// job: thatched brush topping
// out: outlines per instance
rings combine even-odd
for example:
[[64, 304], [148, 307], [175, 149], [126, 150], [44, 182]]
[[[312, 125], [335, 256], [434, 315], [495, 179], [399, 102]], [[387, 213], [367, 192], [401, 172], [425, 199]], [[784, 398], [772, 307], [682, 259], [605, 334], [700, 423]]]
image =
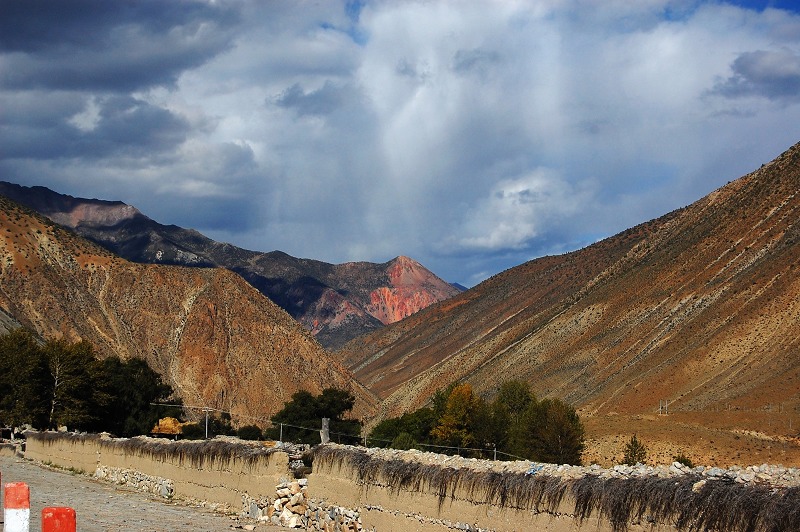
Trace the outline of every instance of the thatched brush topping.
[[50, 432], [28, 432], [26, 437], [51, 444], [57, 441], [78, 442], [97, 441], [102, 449], [106, 449], [112, 452], [117, 451], [139, 456], [146, 456], [157, 461], [174, 461], [180, 464], [189, 463], [192, 467], [199, 468], [227, 465], [236, 460], [241, 460], [250, 468], [262, 457], [277, 452], [278, 449], [226, 440], [173, 441], [155, 438], [139, 437], [120, 439], [102, 438], [96, 434], [81, 434]]
[[242, 461], [251, 468], [261, 457], [275, 453], [278, 449], [258, 446], [225, 440], [173, 441], [154, 438], [136, 437], [127, 439], [104, 439], [100, 441], [101, 448], [106, 448], [140, 456], [147, 456], [155, 460], [164, 461], [170, 460], [175, 461], [179, 464], [189, 463], [193, 467], [200, 469], [206, 466], [210, 467], [227, 465], [238, 460]]
[[31, 440], [35, 440], [47, 445], [51, 445], [58, 441], [67, 441], [73, 443], [84, 443], [88, 441], [95, 441], [101, 438], [98, 434], [59, 432], [51, 431], [40, 432], [30, 431], [26, 431], [25, 434], [26, 439]]
[[800, 530], [800, 487], [783, 488], [765, 485], [745, 485], [725, 478], [713, 479], [697, 474], [686, 474], [667, 477], [649, 476], [626, 478], [608, 478], [600, 476], [599, 472], [589, 472], [578, 479], [551, 475], [451, 467], [396, 458], [388, 459], [376, 456], [363, 449], [336, 445], [321, 445], [311, 450], [315, 469], [339, 467], [353, 472], [362, 484], [383, 486], [396, 491], [426, 491], [437, 495], [440, 509], [447, 498], [454, 498], [456, 494], [475, 503], [529, 511], [555, 513], [567, 494], [575, 501], [573, 515], [581, 522], [593, 514], [610, 522], [614, 531], [624, 531], [632, 523], [673, 525], [679, 530], [693, 531], [697, 530], [743, 532]]
[[527, 475], [523, 473], [502, 473], [494, 471], [480, 471], [464, 468], [455, 468], [398, 459], [386, 460], [372, 456], [363, 450], [337, 446], [317, 446], [312, 451], [315, 468], [340, 466], [354, 471], [361, 482], [368, 485], [383, 485], [394, 491], [429, 491], [437, 495], [440, 509], [447, 498], [454, 498], [457, 492], [466, 495], [473, 502], [530, 510], [536, 512], [554, 512], [560, 503], [567, 489], [567, 483], [556, 477]]

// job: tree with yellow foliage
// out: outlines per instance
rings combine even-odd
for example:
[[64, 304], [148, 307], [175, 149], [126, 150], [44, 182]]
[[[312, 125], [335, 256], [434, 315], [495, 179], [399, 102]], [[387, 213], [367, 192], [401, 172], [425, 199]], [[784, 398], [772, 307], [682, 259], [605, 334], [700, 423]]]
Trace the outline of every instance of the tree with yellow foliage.
[[475, 445], [473, 421], [479, 406], [479, 399], [473, 393], [471, 385], [467, 383], [455, 385], [448, 397], [443, 415], [439, 419], [438, 423], [431, 432], [431, 436], [440, 444], [455, 447], [471, 447]]

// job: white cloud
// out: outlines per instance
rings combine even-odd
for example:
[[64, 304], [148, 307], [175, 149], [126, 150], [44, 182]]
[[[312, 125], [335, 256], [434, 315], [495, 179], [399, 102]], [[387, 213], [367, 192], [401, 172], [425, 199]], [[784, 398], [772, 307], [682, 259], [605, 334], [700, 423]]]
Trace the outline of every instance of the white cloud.
[[502, 180], [494, 185], [489, 195], [467, 212], [456, 244], [457, 248], [481, 251], [523, 250], [531, 247], [531, 241], [553, 224], [566, 217], [575, 215], [582, 207], [591, 203], [593, 194], [589, 183], [577, 189], [548, 169], [537, 169], [528, 175], [513, 179]]

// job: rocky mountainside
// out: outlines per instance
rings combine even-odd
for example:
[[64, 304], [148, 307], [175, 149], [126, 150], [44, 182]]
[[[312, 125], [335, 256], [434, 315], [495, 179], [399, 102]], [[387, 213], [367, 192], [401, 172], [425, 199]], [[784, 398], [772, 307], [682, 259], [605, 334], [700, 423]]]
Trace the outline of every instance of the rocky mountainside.
[[[349, 343], [339, 354], [359, 379], [384, 399], [388, 414], [395, 414], [421, 406], [438, 387], [457, 379], [470, 382], [478, 392], [491, 394], [503, 380], [520, 379], [530, 382], [536, 395], [565, 398], [589, 420], [611, 416], [650, 416], [659, 413], [659, 403], [669, 401], [669, 412], [708, 416], [704, 422], [722, 422], [741, 412], [736, 430], [780, 431], [800, 435], [800, 196], [800, 143], [769, 164], [717, 190], [693, 204], [572, 253], [540, 258], [498, 274], [472, 289], [391, 326]], [[753, 414], [768, 411], [782, 417]]]
[[[262, 421], [282, 407], [293, 393], [303, 388], [318, 394], [323, 388], [333, 386], [351, 390], [357, 396], [356, 415], [367, 417], [376, 412], [376, 399], [321, 347], [315, 339], [293, 319], [237, 275], [225, 269], [135, 264], [120, 258], [11, 200], [0, 196], [0, 311], [9, 318], [4, 323], [15, 321], [45, 338], [64, 337], [74, 342], [81, 338], [92, 343], [100, 356], [117, 355], [124, 359], [134, 357], [146, 360], [177, 392], [187, 405], [206, 406], [233, 412], [234, 420], [245, 424]], [[107, 218], [107, 213], [94, 213]]]
[[431, 304], [459, 294], [461, 290], [439, 278], [414, 260], [401, 256], [382, 264], [360, 262], [335, 265], [319, 261], [295, 258], [280, 251], [264, 253], [245, 250], [229, 244], [216, 242], [193, 230], [157, 223], [134, 208], [121, 202], [78, 198], [60, 194], [43, 187], [25, 187], [0, 181], [0, 194], [29, 207], [126, 259], [138, 263], [181, 265], [188, 266], [220, 266], [238, 273], [307, 328], [327, 348], [335, 349], [356, 336], [375, 330], [404, 318]]

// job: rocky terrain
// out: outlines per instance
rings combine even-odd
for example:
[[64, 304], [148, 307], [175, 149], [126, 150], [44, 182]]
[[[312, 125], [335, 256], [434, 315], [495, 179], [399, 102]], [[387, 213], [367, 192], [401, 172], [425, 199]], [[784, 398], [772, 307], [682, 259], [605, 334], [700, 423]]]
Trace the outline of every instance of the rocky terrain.
[[[383, 398], [387, 416], [421, 407], [436, 389], [455, 379], [468, 381], [477, 392], [490, 396], [505, 379], [525, 379], [539, 397], [560, 397], [575, 405], [586, 422], [596, 457], [611, 461], [634, 431], [649, 441], [666, 441], [672, 454], [681, 449], [699, 462], [746, 463], [763, 451], [779, 453], [796, 463], [800, 422], [800, 288], [800, 196], [800, 145], [796, 145], [768, 164], [688, 206], [572, 253], [537, 259], [497, 275], [461, 295], [432, 306], [400, 322], [350, 342], [338, 353], [361, 381]], [[669, 416], [658, 416], [660, 404], [668, 404]]]
[[401, 256], [382, 264], [359, 262], [336, 265], [314, 260], [296, 258], [279, 251], [264, 253], [245, 250], [229, 244], [216, 242], [195, 231], [156, 222], [132, 207], [121, 202], [79, 198], [60, 194], [43, 187], [25, 187], [0, 181], [0, 194], [29, 207], [126, 259], [139, 263], [224, 267], [239, 274], [306, 327], [325, 347], [334, 348], [359, 335], [400, 320], [434, 303], [458, 294], [462, 290], [445, 282], [414, 260]]
[[291, 317], [237, 275], [223, 268], [197, 268], [135, 264], [120, 258], [22, 206], [0, 196], [0, 311], [44, 338], [63, 337], [71, 341], [88, 340], [100, 355], [143, 359], [171, 385], [186, 404], [232, 411], [235, 423], [260, 423], [280, 409], [296, 390], [304, 389], [316, 394], [332, 386], [351, 390], [357, 396], [355, 415], [368, 417], [376, 410], [376, 400]]

